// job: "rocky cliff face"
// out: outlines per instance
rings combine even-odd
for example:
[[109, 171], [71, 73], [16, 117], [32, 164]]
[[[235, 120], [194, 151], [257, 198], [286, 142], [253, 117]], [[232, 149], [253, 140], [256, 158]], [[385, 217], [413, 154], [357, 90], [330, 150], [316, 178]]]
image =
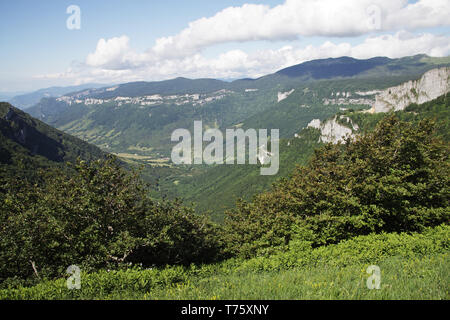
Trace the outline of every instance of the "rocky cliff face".
[[427, 72], [418, 80], [410, 81], [398, 86], [389, 88], [383, 91], [376, 96], [376, 100], [370, 112], [375, 113], [403, 110], [412, 103], [421, 104], [432, 100], [450, 91], [450, 67], [443, 67], [445, 68], [434, 69]]
[[354, 138], [355, 136], [354, 132], [359, 130], [359, 126], [356, 124], [354, 124], [350, 118], [343, 116], [335, 116], [334, 118], [323, 123], [319, 119], [315, 119], [311, 121], [308, 125], [308, 127], [319, 129], [321, 132], [321, 137], [319, 138], [319, 142], [330, 143], [336, 143], [345, 141], [348, 138]]

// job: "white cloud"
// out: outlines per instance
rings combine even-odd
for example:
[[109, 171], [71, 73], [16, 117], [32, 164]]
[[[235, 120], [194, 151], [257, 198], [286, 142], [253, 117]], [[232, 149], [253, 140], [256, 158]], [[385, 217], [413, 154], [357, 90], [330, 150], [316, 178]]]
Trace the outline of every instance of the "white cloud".
[[172, 57], [190, 55], [214, 44], [230, 42], [238, 42], [260, 40], [273, 40], [294, 39], [300, 36], [320, 36], [335, 37], [363, 35], [375, 31], [390, 31], [402, 29], [408, 30], [424, 27], [431, 27], [449, 25], [450, 7], [448, 0], [420, 0], [416, 3], [410, 5], [407, 0], [300, 0], [287, 0], [284, 4], [272, 8], [266, 5], [246, 4], [240, 7], [229, 7], [208, 18], [202, 18], [188, 24], [189, 26], [176, 35], [157, 39], [156, 45], [149, 51], [159, 56]]
[[114, 69], [114, 66], [122, 64], [124, 61], [125, 55], [129, 50], [129, 39], [126, 35], [121, 37], [115, 37], [108, 40], [103, 39], [103, 38], [99, 40], [95, 52], [88, 55], [86, 61], [87, 64], [94, 67], [103, 66], [108, 66]]
[[392, 12], [388, 11], [383, 22], [385, 30], [402, 28], [411, 29], [423, 28], [450, 25], [450, 4], [449, 0], [420, 0], [415, 3], [404, 6], [399, 10]]
[[146, 54], [138, 54], [131, 50], [128, 37], [124, 35], [120, 37], [116, 37], [106, 40], [102, 38], [98, 42], [95, 52], [88, 55], [86, 60], [86, 64], [93, 67], [101, 67], [105, 69], [115, 70], [116, 69], [125, 69], [137, 67], [148, 58]]
[[418, 35], [404, 31], [400, 31], [394, 35], [386, 35], [375, 37], [369, 37], [361, 44], [351, 49], [351, 55], [358, 58], [369, 58], [375, 56], [387, 56], [393, 58], [397, 58], [405, 56], [423, 53], [436, 57], [442, 57], [450, 54], [450, 36], [441, 36], [428, 33]]
[[[157, 65], [166, 60], [162, 67], [172, 69], [170, 61], [195, 57], [205, 48], [219, 43], [264, 40], [296, 39], [300, 36], [322, 36], [335, 37], [371, 34], [376, 31], [403, 29], [407, 30], [422, 27], [449, 25], [450, 9], [449, 0], [420, 0], [412, 4], [405, 0], [286, 0], [283, 4], [273, 7], [265, 5], [247, 4], [240, 7], [229, 7], [208, 18], [202, 18], [188, 24], [189, 26], [176, 35], [157, 39], [155, 45], [144, 53], [138, 54], [130, 48], [128, 36], [124, 36], [99, 40], [95, 51], [87, 56], [86, 62], [88, 66], [111, 70], [135, 69], [151, 63]], [[218, 69], [228, 68], [226, 62], [232, 66], [250, 64], [248, 55], [238, 49], [220, 56], [213, 62]], [[295, 64], [296, 57], [292, 55], [288, 60]], [[396, 50], [396, 45], [387, 49], [391, 51]], [[326, 47], [320, 49], [327, 51]]]

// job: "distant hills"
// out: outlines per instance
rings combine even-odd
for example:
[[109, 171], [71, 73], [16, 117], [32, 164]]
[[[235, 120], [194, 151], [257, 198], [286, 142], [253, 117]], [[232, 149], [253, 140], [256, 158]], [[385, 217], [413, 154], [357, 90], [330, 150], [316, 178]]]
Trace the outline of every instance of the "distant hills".
[[[370, 107], [374, 95], [359, 95], [358, 92], [369, 92], [373, 90], [380, 90], [419, 78], [426, 71], [444, 65], [450, 65], [449, 58], [431, 58], [423, 55], [397, 59], [392, 59], [381, 57], [363, 60], [346, 57], [311, 61], [287, 68], [258, 79], [245, 79], [228, 82], [212, 79], [192, 79], [180, 78], [156, 82], [134, 82], [108, 87], [83, 89], [60, 97], [45, 97], [37, 104], [27, 110], [31, 115], [51, 125], [96, 145], [109, 152], [120, 153], [134, 153], [157, 157], [170, 155], [170, 133], [177, 128], [190, 128], [195, 120], [202, 120], [207, 127], [225, 128], [240, 126], [244, 128], [280, 128], [282, 138], [291, 136], [315, 118], [323, 120], [339, 111], [342, 107], [353, 108]], [[352, 96], [345, 101], [336, 102], [334, 94], [344, 93]]]
[[7, 101], [11, 99], [16, 96], [26, 94], [26, 92], [20, 91], [18, 92], [0, 92], [0, 101]]
[[321, 59], [309, 61], [280, 70], [273, 74], [267, 75], [257, 79], [247, 79], [237, 80], [231, 83], [232, 87], [243, 85], [251, 85], [256, 88], [265, 89], [272, 87], [275, 84], [286, 86], [290, 86], [312, 81], [323, 80], [350, 79], [378, 79], [395, 78], [401, 82], [418, 77], [425, 72], [436, 67], [450, 65], [450, 57], [440, 58], [435, 58], [422, 54], [413, 56], [394, 59], [384, 57], [376, 57], [369, 59], [358, 59], [347, 57]]
[[1, 100], [7, 101], [18, 108], [22, 109], [26, 109], [34, 105], [39, 102], [42, 98], [49, 97], [59, 97], [66, 94], [73, 92], [82, 90], [90, 88], [96, 88], [106, 86], [103, 84], [92, 84], [85, 84], [77, 86], [59, 87], [53, 87], [41, 89], [33, 92], [16, 95], [12, 96], [8, 95], [0, 96]]
[[203, 94], [221, 90], [223, 89], [227, 89], [229, 83], [224, 81], [212, 79], [189, 79], [180, 77], [175, 79], [163, 81], [151, 82], [135, 82], [123, 84], [116, 87], [108, 88], [102, 88], [97, 90], [93, 90], [89, 93], [89, 97], [101, 99], [106, 99], [119, 96], [134, 97], [159, 94], [163, 95], [176, 94], [185, 94], [196, 93]]
[[385, 57], [377, 57], [369, 59], [357, 59], [349, 57], [322, 59], [306, 62], [283, 69], [273, 74], [267, 75], [257, 79], [248, 78], [231, 81], [227, 81], [212, 79], [189, 79], [181, 77], [169, 80], [148, 82], [143, 81], [127, 83], [108, 87], [98, 84], [89, 84], [71, 87], [55, 87], [44, 89], [31, 93], [14, 97], [10, 102], [23, 109], [38, 103], [42, 98], [55, 97], [71, 94], [82, 94], [87, 97], [102, 99], [114, 98], [119, 96], [134, 97], [159, 94], [163, 95], [178, 94], [191, 94], [195, 93], [202, 94], [210, 93], [221, 90], [241, 90], [248, 87], [259, 89], [273, 88], [278, 85], [287, 86], [298, 83], [325, 79], [328, 80], [348, 78], [366, 78], [399, 77], [404, 79], [419, 76], [431, 68], [450, 64], [450, 58], [433, 58], [426, 55], [418, 55], [397, 59], [392, 59]]

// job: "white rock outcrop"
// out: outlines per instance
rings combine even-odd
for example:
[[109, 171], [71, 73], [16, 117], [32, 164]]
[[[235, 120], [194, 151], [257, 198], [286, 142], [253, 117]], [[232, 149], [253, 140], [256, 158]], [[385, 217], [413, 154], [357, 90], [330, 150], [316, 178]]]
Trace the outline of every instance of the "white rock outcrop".
[[321, 130], [321, 137], [319, 138], [319, 142], [330, 143], [330, 142], [336, 144], [339, 142], [344, 142], [348, 138], [354, 138], [355, 134], [354, 132], [359, 130], [359, 126], [353, 123], [351, 119], [345, 116], [340, 116], [339, 118], [340, 122], [346, 121], [346, 126], [338, 122], [338, 116], [336, 116], [332, 119], [328, 120], [323, 123], [318, 119], [312, 120], [308, 125], [309, 128], [315, 128]]
[[308, 125], [307, 127], [309, 128], [313, 128], [320, 129], [321, 123], [320, 119], [313, 119]]
[[278, 103], [284, 100], [296, 90], [294, 89], [290, 90], [292, 91], [284, 92], [278, 92]]
[[384, 90], [376, 96], [376, 100], [370, 112], [375, 113], [404, 110], [409, 104], [414, 103], [421, 104], [432, 100], [450, 91], [450, 67], [445, 67], [443, 68], [434, 69], [425, 73], [419, 80], [409, 81], [398, 86], [392, 87]]

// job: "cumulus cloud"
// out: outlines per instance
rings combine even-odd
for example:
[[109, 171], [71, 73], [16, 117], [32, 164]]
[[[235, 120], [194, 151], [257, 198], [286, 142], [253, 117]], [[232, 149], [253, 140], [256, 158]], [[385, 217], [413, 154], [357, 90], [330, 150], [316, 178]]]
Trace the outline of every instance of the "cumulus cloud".
[[147, 55], [135, 53], [129, 46], [129, 38], [125, 35], [120, 37], [116, 37], [106, 40], [102, 38], [98, 42], [95, 52], [89, 54], [86, 60], [86, 64], [93, 67], [101, 67], [105, 69], [115, 70], [116, 69], [127, 69], [137, 67], [147, 59]]
[[391, 31], [401, 29], [409, 30], [424, 27], [435, 27], [449, 24], [450, 10], [448, 0], [421, 0], [410, 5], [407, 0], [300, 0], [287, 0], [284, 4], [272, 7], [265, 5], [246, 4], [240, 7], [229, 7], [208, 18], [202, 18], [190, 23], [189, 26], [176, 35], [157, 39], [156, 44], [150, 51], [160, 56], [171, 57], [182, 55], [190, 55], [214, 44], [230, 42], [238, 42], [260, 40], [276, 40], [295, 39], [301, 36], [322, 36], [333, 37], [356, 36], [378, 31]]
[[[163, 60], [171, 61], [195, 57], [205, 48], [219, 43], [268, 40], [269, 41], [292, 39], [300, 37], [316, 36], [339, 37], [372, 34], [376, 31], [383, 31], [400, 29], [404, 30], [445, 25], [449, 25], [450, 7], [447, 0], [420, 0], [415, 3], [410, 3], [406, 0], [292, 0], [286, 0], [283, 4], [273, 7], [267, 5], [249, 4], [238, 7], [229, 7], [208, 18], [202, 18], [189, 23], [189, 26], [176, 35], [157, 39], [155, 45], [145, 52], [138, 54], [130, 48], [130, 39], [126, 36], [117, 37], [106, 40], [100, 39], [94, 52], [87, 56], [86, 62], [88, 66], [111, 70], [139, 68], [150, 62], [158, 65]], [[236, 50], [224, 54], [216, 60], [215, 64], [219, 69], [234, 60], [234, 65], [243, 63], [248, 57], [242, 52]], [[396, 45], [388, 49], [396, 50]]]

